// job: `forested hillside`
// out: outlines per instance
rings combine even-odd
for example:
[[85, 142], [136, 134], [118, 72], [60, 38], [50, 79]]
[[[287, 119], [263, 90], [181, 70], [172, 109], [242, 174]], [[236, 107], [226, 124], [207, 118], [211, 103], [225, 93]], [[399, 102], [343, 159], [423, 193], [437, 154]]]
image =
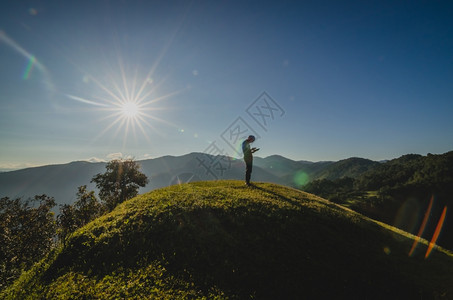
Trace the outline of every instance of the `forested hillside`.
[[[417, 234], [420, 230], [424, 216], [428, 209], [430, 217], [423, 234], [427, 238], [432, 237], [444, 210], [446, 210], [446, 217], [438, 243], [448, 248], [453, 249], [453, 241], [452, 232], [449, 228], [453, 217], [451, 209], [453, 202], [452, 194], [453, 190], [453, 151], [439, 155], [429, 154], [425, 156], [409, 154], [378, 165], [356, 178], [344, 177], [333, 179], [320, 179], [309, 183], [302, 189], [321, 196], [388, 223], [399, 227], [412, 233]], [[433, 201], [430, 207], [431, 197]]]

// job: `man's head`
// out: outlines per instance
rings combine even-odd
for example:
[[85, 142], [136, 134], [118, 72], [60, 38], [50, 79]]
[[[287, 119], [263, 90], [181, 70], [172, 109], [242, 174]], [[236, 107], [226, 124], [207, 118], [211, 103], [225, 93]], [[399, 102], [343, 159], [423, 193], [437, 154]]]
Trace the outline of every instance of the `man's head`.
[[247, 138], [247, 140], [249, 143], [253, 143], [255, 140], [255, 136], [251, 135]]

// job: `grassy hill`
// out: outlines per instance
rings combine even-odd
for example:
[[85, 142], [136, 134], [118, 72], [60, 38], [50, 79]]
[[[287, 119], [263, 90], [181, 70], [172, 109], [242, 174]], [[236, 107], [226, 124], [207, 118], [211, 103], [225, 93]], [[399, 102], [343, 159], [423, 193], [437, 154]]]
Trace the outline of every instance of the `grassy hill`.
[[453, 254], [437, 248], [425, 259], [427, 243], [420, 243], [412, 256], [408, 255], [413, 243], [412, 237], [405, 233], [379, 223], [313, 195], [275, 184], [259, 183], [253, 188], [248, 188], [238, 181], [210, 181], [172, 186], [141, 195], [120, 205], [113, 211], [75, 232], [64, 246], [60, 247], [29, 271], [23, 274], [16, 283], [0, 296], [6, 299], [69, 299], [154, 298], [173, 299], [177, 298], [304, 299], [320, 298], [401, 299], [447, 299], [453, 297]]

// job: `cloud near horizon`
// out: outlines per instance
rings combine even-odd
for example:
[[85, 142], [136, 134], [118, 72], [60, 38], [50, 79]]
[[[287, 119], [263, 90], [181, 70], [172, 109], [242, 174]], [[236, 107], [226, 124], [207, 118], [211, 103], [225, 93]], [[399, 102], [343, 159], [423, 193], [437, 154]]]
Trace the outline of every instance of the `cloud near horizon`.
[[106, 157], [108, 160], [121, 159], [123, 158], [123, 154], [120, 152], [116, 152], [118, 153], [111, 153], [106, 156]]
[[101, 159], [96, 157], [92, 157], [86, 160], [87, 161], [91, 163], [106, 162], [106, 160], [105, 159]]
[[111, 153], [107, 155], [106, 154], [107, 161], [109, 161], [119, 159], [134, 159], [136, 158], [132, 155], [128, 154], [127, 155], [120, 152], [115, 152], [117, 153]]

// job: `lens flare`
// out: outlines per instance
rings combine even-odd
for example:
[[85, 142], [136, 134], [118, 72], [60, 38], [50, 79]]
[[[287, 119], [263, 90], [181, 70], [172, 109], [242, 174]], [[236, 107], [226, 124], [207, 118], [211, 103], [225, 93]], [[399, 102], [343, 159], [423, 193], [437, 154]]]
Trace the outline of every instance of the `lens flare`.
[[419, 203], [417, 199], [410, 196], [400, 207], [397, 212], [395, 216], [394, 223], [393, 225], [398, 228], [402, 229], [408, 232], [415, 232], [416, 228], [419, 218], [421, 212], [421, 208]]
[[429, 218], [433, 204], [434, 196], [432, 196], [428, 207], [425, 213], [423, 221], [421, 225], [418, 233], [417, 236], [414, 240], [413, 246], [412, 247], [409, 253], [409, 256], [412, 256], [413, 253], [420, 240], [421, 236], [422, 236]]
[[437, 225], [433, 236], [430, 243], [427, 251], [425, 255], [425, 259], [428, 258], [437, 240], [442, 229], [446, 214], [447, 210], [447, 209], [446, 205], [443, 210], [442, 214]]
[[308, 183], [309, 179], [309, 177], [307, 173], [303, 171], [299, 171], [294, 175], [293, 180], [296, 185], [300, 187], [303, 186]]
[[31, 56], [29, 60], [25, 70], [23, 74], [22, 79], [26, 80], [29, 79], [31, 72], [32, 71], [36, 61], [36, 58], [33, 56]]
[[88, 104], [96, 106], [104, 107], [108, 107], [108, 105], [101, 103], [86, 99], [72, 95], [68, 94], [66, 94], [67, 97], [73, 100]]
[[15, 41], [4, 32], [5, 31], [0, 30], [0, 42], [4, 43], [10, 47], [15, 51], [25, 57], [28, 61], [27, 66], [22, 76], [23, 79], [28, 79], [30, 75], [33, 68], [36, 67], [40, 72], [43, 76], [43, 80], [44, 84], [48, 91], [52, 93], [56, 90], [48, 72], [45, 66], [33, 55], [22, 47]]
[[[188, 88], [182, 88], [162, 95], [158, 93], [158, 89], [165, 83], [169, 76], [164, 76], [160, 81], [155, 72], [166, 54], [177, 32], [176, 30], [164, 46], [146, 73], [141, 71], [142, 63], [136, 63], [135, 68], [124, 60], [121, 54], [121, 48], [118, 44], [116, 49], [117, 57], [117, 65], [112, 65], [110, 59], [106, 61], [108, 69], [96, 68], [96, 76], [70, 59], [76, 69], [83, 74], [83, 81], [86, 85], [83, 89], [89, 96], [70, 94], [69, 98], [73, 100], [94, 106], [99, 106], [97, 110], [108, 113], [97, 121], [107, 122], [106, 127], [94, 138], [93, 142], [98, 140], [108, 132], [117, 129], [111, 136], [114, 139], [122, 139], [124, 149], [128, 143], [131, 133], [137, 143], [143, 137], [151, 144], [150, 131], [160, 136], [164, 135], [161, 128], [157, 128], [157, 121], [173, 128], [178, 128], [177, 125], [163, 118], [159, 118], [156, 112], [167, 108], [159, 107], [157, 103], [184, 92]], [[119, 135], [121, 130], [124, 136]]]
[[183, 90], [176, 91], [159, 97], [155, 96], [156, 90], [164, 81], [155, 84], [149, 80], [153, 69], [140, 81], [138, 79], [138, 69], [135, 70], [135, 75], [126, 74], [125, 68], [120, 59], [119, 66], [119, 72], [113, 73], [106, 73], [108, 80], [103, 81], [82, 70], [84, 74], [83, 81], [94, 85], [95, 87], [93, 99], [69, 94], [65, 94], [68, 98], [79, 102], [98, 107], [98, 110], [109, 113], [105, 117], [100, 119], [100, 121], [111, 120], [107, 125], [93, 140], [98, 139], [109, 131], [116, 128], [113, 138], [121, 138], [120, 131], [123, 131], [123, 146], [124, 148], [131, 133], [138, 142], [137, 131], [141, 132], [142, 136], [150, 143], [149, 129], [153, 130], [156, 134], [161, 135], [161, 132], [155, 128], [151, 122], [156, 121], [174, 127], [178, 127], [172, 123], [157, 117], [152, 112], [165, 109], [156, 105], [157, 103], [183, 91]]
[[[411, 249], [408, 256], [412, 256], [416, 247], [420, 241], [421, 237], [423, 234], [430, 216], [433, 204], [434, 199], [433, 195], [430, 200], [430, 202], [426, 211], [421, 225], [416, 238], [415, 237], [414, 242]], [[425, 255], [425, 259], [427, 259], [431, 253], [436, 243], [442, 229], [445, 219], [447, 210], [447, 206], [445, 206], [436, 227], [435, 231], [431, 240], [428, 246], [428, 247], [427, 251]]]

